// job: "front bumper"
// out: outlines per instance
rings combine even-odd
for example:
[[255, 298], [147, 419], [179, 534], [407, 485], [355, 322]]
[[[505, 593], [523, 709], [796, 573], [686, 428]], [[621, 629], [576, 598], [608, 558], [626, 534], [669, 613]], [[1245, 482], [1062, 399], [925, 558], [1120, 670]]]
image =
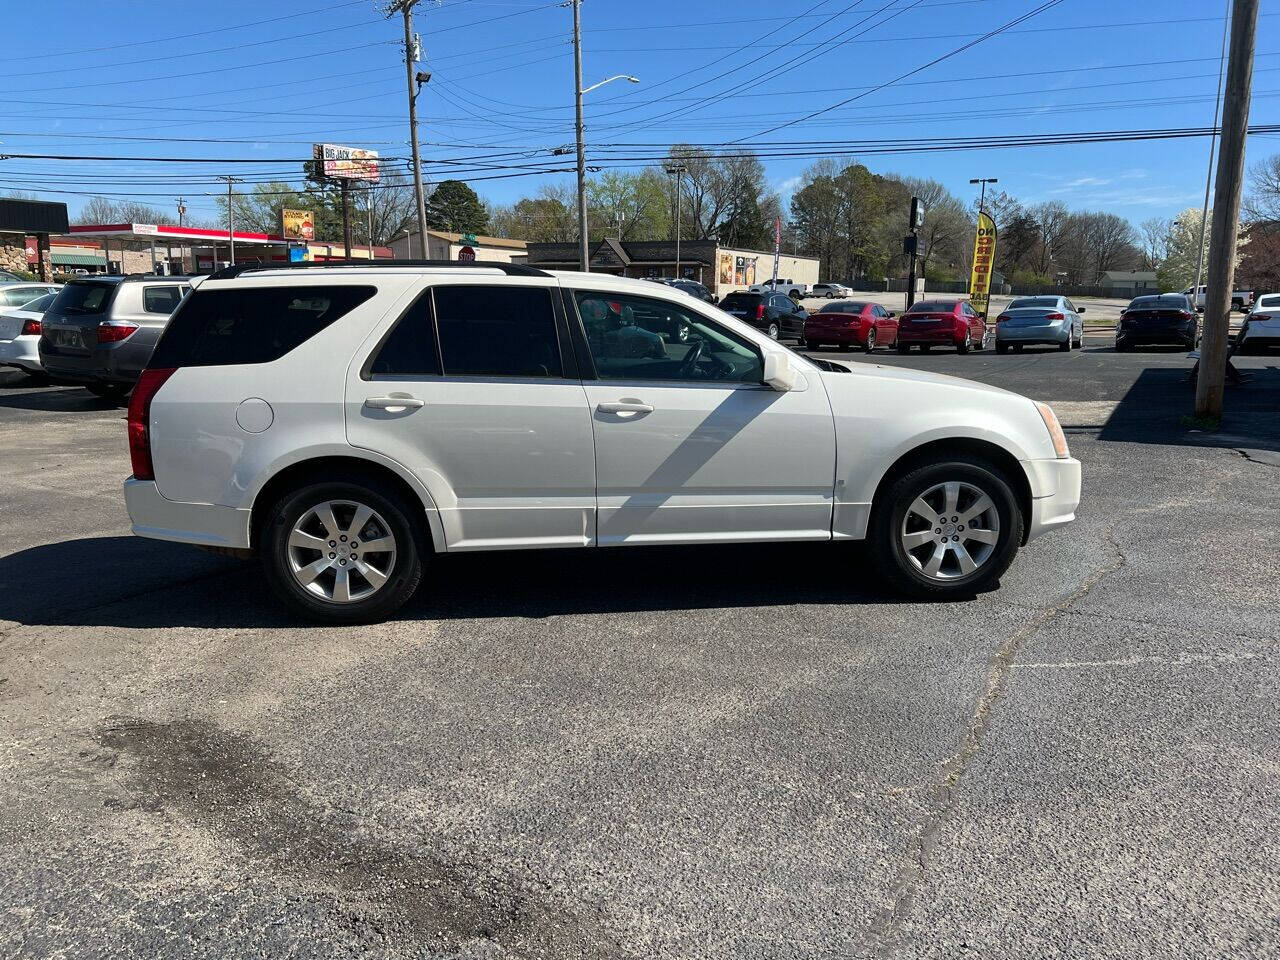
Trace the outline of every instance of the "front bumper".
[[34, 373], [43, 372], [38, 347], [39, 337], [35, 335], [17, 336], [12, 340], [0, 340], [0, 366], [13, 366]]
[[1032, 540], [1057, 527], [1063, 526], [1075, 519], [1075, 512], [1081, 500], [1082, 476], [1080, 462], [1073, 458], [1023, 461], [1023, 465], [1030, 476], [1032, 491], [1031, 513], [1026, 534], [1027, 541]]
[[150, 538], [206, 546], [246, 549], [250, 547], [249, 527], [250, 511], [221, 505], [171, 501], [161, 495], [155, 481], [143, 481], [130, 476], [123, 485], [127, 510], [134, 534]]

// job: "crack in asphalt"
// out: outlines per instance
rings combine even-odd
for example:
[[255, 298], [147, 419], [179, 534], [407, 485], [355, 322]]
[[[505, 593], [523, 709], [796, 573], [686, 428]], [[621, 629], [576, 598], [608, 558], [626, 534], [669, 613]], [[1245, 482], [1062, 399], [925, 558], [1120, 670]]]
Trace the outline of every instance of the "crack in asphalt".
[[891, 885], [891, 905], [878, 911], [868, 929], [871, 956], [888, 957], [893, 947], [892, 936], [899, 930], [912, 908], [939, 833], [955, 806], [956, 790], [970, 763], [985, 741], [994, 707], [1004, 693], [1016, 655], [1025, 641], [1064, 614], [1085, 597], [1107, 576], [1127, 566], [1128, 560], [1109, 527], [1102, 534], [1113, 553], [1112, 561], [1092, 572], [1070, 596], [1045, 608], [1000, 644], [990, 660], [987, 682], [975, 705], [968, 729], [958, 749], [940, 768], [940, 776], [930, 788], [926, 814]]
[[259, 884], [315, 905], [336, 923], [366, 941], [376, 941], [410, 955], [513, 955], [535, 960], [618, 960], [631, 955], [615, 940], [602, 916], [574, 911], [558, 902], [546, 882], [523, 880], [496, 864], [475, 862], [434, 849], [412, 849], [388, 841], [360, 815], [344, 815], [307, 797], [287, 770], [252, 738], [222, 729], [206, 719], [186, 718], [167, 721], [113, 717], [96, 731], [97, 747], [82, 751], [83, 762], [110, 780], [105, 807], [142, 817], [132, 830], [149, 830], [148, 816], [173, 817], [237, 847]]

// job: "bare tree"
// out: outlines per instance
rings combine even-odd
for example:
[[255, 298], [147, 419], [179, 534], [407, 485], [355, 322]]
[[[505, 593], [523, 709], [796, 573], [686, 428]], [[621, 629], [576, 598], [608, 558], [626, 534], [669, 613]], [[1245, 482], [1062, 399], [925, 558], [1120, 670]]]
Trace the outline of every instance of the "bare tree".
[[1048, 276], [1053, 266], [1056, 249], [1063, 236], [1070, 214], [1065, 204], [1060, 201], [1046, 201], [1032, 207], [1028, 210], [1036, 220], [1040, 228], [1041, 240], [1037, 256], [1037, 273]]
[[1255, 165], [1250, 171], [1250, 194], [1245, 200], [1243, 206], [1243, 218], [1248, 221], [1280, 222], [1280, 155], [1274, 155]]
[[1157, 271], [1167, 255], [1167, 242], [1171, 225], [1170, 218], [1152, 217], [1139, 224], [1144, 270]]
[[1097, 283], [1107, 271], [1131, 269], [1141, 256], [1136, 243], [1137, 236], [1130, 222], [1115, 214], [1107, 213], [1087, 214], [1086, 237], [1093, 251], [1094, 265], [1092, 282]]

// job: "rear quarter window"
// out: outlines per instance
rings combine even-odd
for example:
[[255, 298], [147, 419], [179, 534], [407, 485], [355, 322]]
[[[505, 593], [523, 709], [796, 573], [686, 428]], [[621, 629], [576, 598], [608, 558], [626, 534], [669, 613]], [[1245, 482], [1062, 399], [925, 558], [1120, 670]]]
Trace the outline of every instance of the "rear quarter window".
[[193, 291], [173, 315], [153, 354], [150, 366], [159, 368], [189, 366], [212, 366], [267, 363], [279, 359], [376, 294], [374, 286], [303, 286], [299, 287], [260, 287]]

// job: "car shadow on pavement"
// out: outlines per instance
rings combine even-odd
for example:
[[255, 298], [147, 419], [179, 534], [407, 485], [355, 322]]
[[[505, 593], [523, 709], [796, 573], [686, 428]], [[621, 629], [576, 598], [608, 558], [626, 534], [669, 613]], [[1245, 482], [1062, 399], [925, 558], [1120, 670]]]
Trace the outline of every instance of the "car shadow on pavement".
[[[906, 602], [883, 581], [863, 544], [845, 542], [683, 547], [645, 547], [454, 554], [432, 558], [418, 594], [395, 616], [396, 620], [447, 620], [774, 606], [798, 604], [874, 604]], [[0, 579], [23, 588], [0, 591], [0, 619], [26, 625], [119, 627], [149, 629], [179, 627], [228, 628], [275, 628], [309, 625], [292, 615], [271, 596], [255, 561], [218, 557], [194, 547], [130, 536], [75, 539], [31, 548], [0, 558]]]
[[1241, 363], [1240, 370], [1247, 376], [1244, 382], [1226, 387], [1222, 422], [1219, 431], [1202, 430], [1192, 419], [1195, 400], [1195, 382], [1189, 378], [1189, 368], [1152, 367], [1143, 370], [1101, 429], [1097, 439], [1104, 441], [1280, 450], [1280, 366]]
[[41, 387], [33, 383], [17, 385], [10, 383], [0, 384], [0, 408], [19, 409], [50, 412], [91, 412], [95, 411], [124, 410], [124, 405], [100, 398], [80, 387]]

